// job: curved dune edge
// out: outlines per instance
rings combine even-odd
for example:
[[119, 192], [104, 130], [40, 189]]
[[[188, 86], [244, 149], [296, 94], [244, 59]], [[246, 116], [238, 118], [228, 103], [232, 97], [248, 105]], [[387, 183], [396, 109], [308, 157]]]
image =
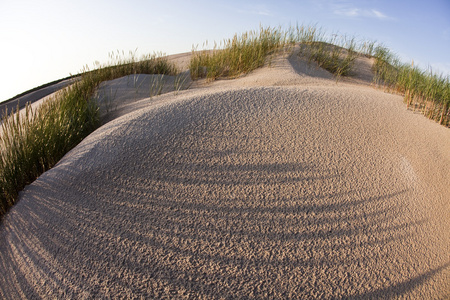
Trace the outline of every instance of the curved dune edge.
[[2, 298], [35, 297], [75, 298], [132, 297], [206, 298], [343, 298], [445, 298], [450, 292], [449, 207], [450, 131], [429, 120], [405, 110], [398, 97], [360, 86], [324, 84], [291, 86], [296, 83], [289, 80], [277, 87], [251, 86], [249, 78], [247, 88], [237, 88], [239, 81], [230, 81], [220, 86], [147, 100], [147, 107], [124, 115], [100, 128], [64, 157], [56, 167], [44, 174], [21, 194], [20, 200], [5, 218], [0, 228], [0, 294]]

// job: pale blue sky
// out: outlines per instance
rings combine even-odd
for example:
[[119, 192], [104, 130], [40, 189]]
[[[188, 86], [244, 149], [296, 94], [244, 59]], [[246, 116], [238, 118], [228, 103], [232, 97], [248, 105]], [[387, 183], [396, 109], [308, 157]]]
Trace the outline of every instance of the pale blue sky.
[[428, 66], [450, 75], [450, 0], [399, 1], [395, 0], [359, 0], [247, 1], [243, 0], [211, 1], [197, 1], [81, 0], [74, 1], [54, 0], [33, 1], [13, 0], [0, 0], [0, 56], [2, 60], [0, 76], [0, 102], [36, 86], [79, 72], [85, 64], [92, 66], [95, 61], [106, 63], [110, 52], [118, 50], [128, 52], [137, 48], [140, 55], [159, 51], [172, 54], [191, 51], [194, 44], [202, 45], [204, 41], [220, 41], [237, 33], [259, 28], [259, 25], [288, 27], [297, 24], [316, 24], [330, 33], [338, 32], [361, 39], [375, 40], [386, 45], [405, 62], [413, 61], [424, 68]]

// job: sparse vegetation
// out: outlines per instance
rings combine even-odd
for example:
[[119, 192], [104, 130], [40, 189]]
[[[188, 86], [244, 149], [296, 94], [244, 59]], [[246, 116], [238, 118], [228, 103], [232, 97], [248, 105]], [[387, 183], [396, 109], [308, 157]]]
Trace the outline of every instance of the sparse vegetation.
[[444, 126], [450, 126], [450, 78], [439, 74], [435, 74], [431, 71], [423, 71], [413, 65], [404, 64], [386, 48], [372, 41], [357, 42], [352, 38], [335, 34], [330, 37], [326, 35], [324, 31], [314, 26], [295, 26], [286, 30], [271, 28], [260, 28], [259, 32], [251, 31], [224, 41], [219, 48], [216, 43], [213, 49], [200, 51], [194, 49], [190, 64], [191, 76], [193, 80], [204, 78], [211, 80], [222, 78], [234, 78], [247, 73], [263, 65], [270, 56], [282, 50], [288, 51], [295, 43], [300, 45], [299, 55], [307, 59], [309, 63], [316, 62], [318, 66], [327, 70], [336, 76], [337, 81], [341, 76], [351, 76], [355, 60], [362, 55], [376, 60], [373, 69], [375, 76], [375, 85], [384, 86], [387, 91], [399, 93], [404, 95], [407, 106], [420, 111], [429, 118], [437, 121]]
[[184, 89], [188, 89], [190, 85], [189, 83], [188, 85], [189, 78], [189, 74], [188, 72], [184, 72], [179, 74], [175, 77], [174, 84], [174, 91], [175, 95], [178, 94], [179, 91]]
[[241, 35], [236, 35], [231, 39], [225, 40], [222, 45], [215, 44], [213, 50], [198, 51], [194, 48], [190, 64], [190, 71], [192, 79], [205, 78], [212, 80], [223, 77], [234, 78], [252, 71], [259, 67], [263, 66], [268, 56], [286, 47], [288, 45], [293, 45], [294, 41], [290, 39], [288, 32], [268, 27], [260, 29], [259, 33], [255, 31], [246, 32]]
[[113, 63], [90, 71], [86, 67], [81, 75], [81, 79], [66, 89], [58, 93], [56, 97], [40, 105], [37, 109], [33, 109], [28, 105], [22, 114], [18, 111], [12, 115], [8, 115], [6, 111], [2, 118], [2, 129], [0, 139], [0, 215], [4, 214], [15, 202], [20, 191], [44, 172], [56, 164], [62, 157], [66, 153], [99, 126], [99, 110], [98, 103], [91, 98], [96, 89], [101, 82], [132, 74], [164, 74], [175, 75], [177, 71], [174, 65], [168, 62], [165, 58], [155, 55], [151, 55], [137, 61], [133, 55], [129, 60], [122, 59], [118, 55]]
[[355, 49], [354, 41], [352, 40], [349, 44], [341, 45], [324, 42], [314, 42], [306, 44], [302, 44], [301, 53], [308, 58], [309, 62], [314, 61], [322, 68], [326, 69], [337, 77], [350, 75], [353, 67], [354, 62], [358, 55]]
[[335, 35], [328, 39], [323, 31], [313, 26], [296, 26], [285, 30], [273, 28], [260, 28], [260, 32], [252, 31], [233, 36], [233, 39], [226, 40], [218, 47], [216, 42], [213, 50], [198, 51], [194, 49], [190, 64], [191, 75], [192, 79], [206, 78], [212, 80], [225, 77], [234, 78], [253, 70], [264, 65], [268, 57], [280, 51], [289, 51], [297, 42], [301, 47], [300, 55], [305, 56], [309, 62], [315, 61], [321, 67], [326, 69], [338, 77], [349, 75], [355, 59], [360, 55], [371, 55], [375, 43], [365, 42], [358, 49], [354, 39]]
[[164, 75], [165, 74], [163, 74], [153, 77], [151, 80], [149, 91], [149, 97], [151, 97], [156, 96], [161, 94], [165, 84]]
[[433, 73], [431, 69], [428, 71], [423, 71], [412, 63], [410, 64], [401, 63], [399, 59], [386, 48], [380, 45], [375, 50], [375, 61], [374, 68], [376, 85], [384, 87], [386, 91], [398, 93], [404, 95], [404, 101], [408, 107], [421, 112], [429, 118], [438, 122], [442, 125], [450, 127], [450, 78], [439, 74]]
[[88, 96], [91, 91], [81, 82], [77, 82], [69, 88], [59, 93], [57, 97], [42, 104], [39, 108], [34, 110], [28, 105], [25, 109], [25, 114], [21, 114], [18, 110], [13, 116], [3, 116], [2, 131], [0, 143], [0, 187], [1, 191], [0, 212], [5, 213], [8, 207], [12, 206], [17, 198], [18, 192], [44, 172], [56, 164], [59, 159], [98, 126], [98, 111], [95, 103], [89, 100]]

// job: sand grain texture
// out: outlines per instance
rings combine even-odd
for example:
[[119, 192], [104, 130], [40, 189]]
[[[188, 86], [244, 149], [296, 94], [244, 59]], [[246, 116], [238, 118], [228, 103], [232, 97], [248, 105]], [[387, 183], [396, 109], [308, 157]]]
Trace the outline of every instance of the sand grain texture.
[[[272, 67], [260, 69], [240, 79], [205, 84], [195, 89], [148, 98], [123, 100], [114, 119], [96, 131], [22, 192], [18, 203], [3, 220], [0, 229], [0, 297], [5, 298], [189, 298], [193, 299], [282, 298], [319, 299], [364, 298], [444, 299], [450, 295], [449, 185], [450, 179], [450, 130], [407, 110], [399, 96], [387, 94], [366, 86], [337, 83], [323, 71], [310, 69], [307, 75], [297, 57], [276, 60]], [[315, 71], [324, 76], [312, 76]]]

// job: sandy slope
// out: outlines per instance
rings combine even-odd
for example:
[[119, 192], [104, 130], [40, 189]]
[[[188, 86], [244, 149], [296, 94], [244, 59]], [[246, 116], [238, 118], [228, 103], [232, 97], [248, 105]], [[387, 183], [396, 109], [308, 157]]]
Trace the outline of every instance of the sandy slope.
[[36, 297], [53, 298], [249, 298], [392, 298], [437, 299], [450, 297], [450, 203], [450, 131], [423, 117], [406, 110], [399, 96], [387, 94], [362, 85], [338, 84], [324, 71], [307, 68], [294, 56], [275, 60], [271, 67], [258, 70], [244, 78], [199, 85], [194, 89], [143, 99], [118, 80], [104, 85], [105, 92], [113, 86], [122, 89], [114, 114], [115, 119], [97, 130], [22, 193], [19, 202], [4, 219], [0, 229], [0, 294], [2, 298]]

